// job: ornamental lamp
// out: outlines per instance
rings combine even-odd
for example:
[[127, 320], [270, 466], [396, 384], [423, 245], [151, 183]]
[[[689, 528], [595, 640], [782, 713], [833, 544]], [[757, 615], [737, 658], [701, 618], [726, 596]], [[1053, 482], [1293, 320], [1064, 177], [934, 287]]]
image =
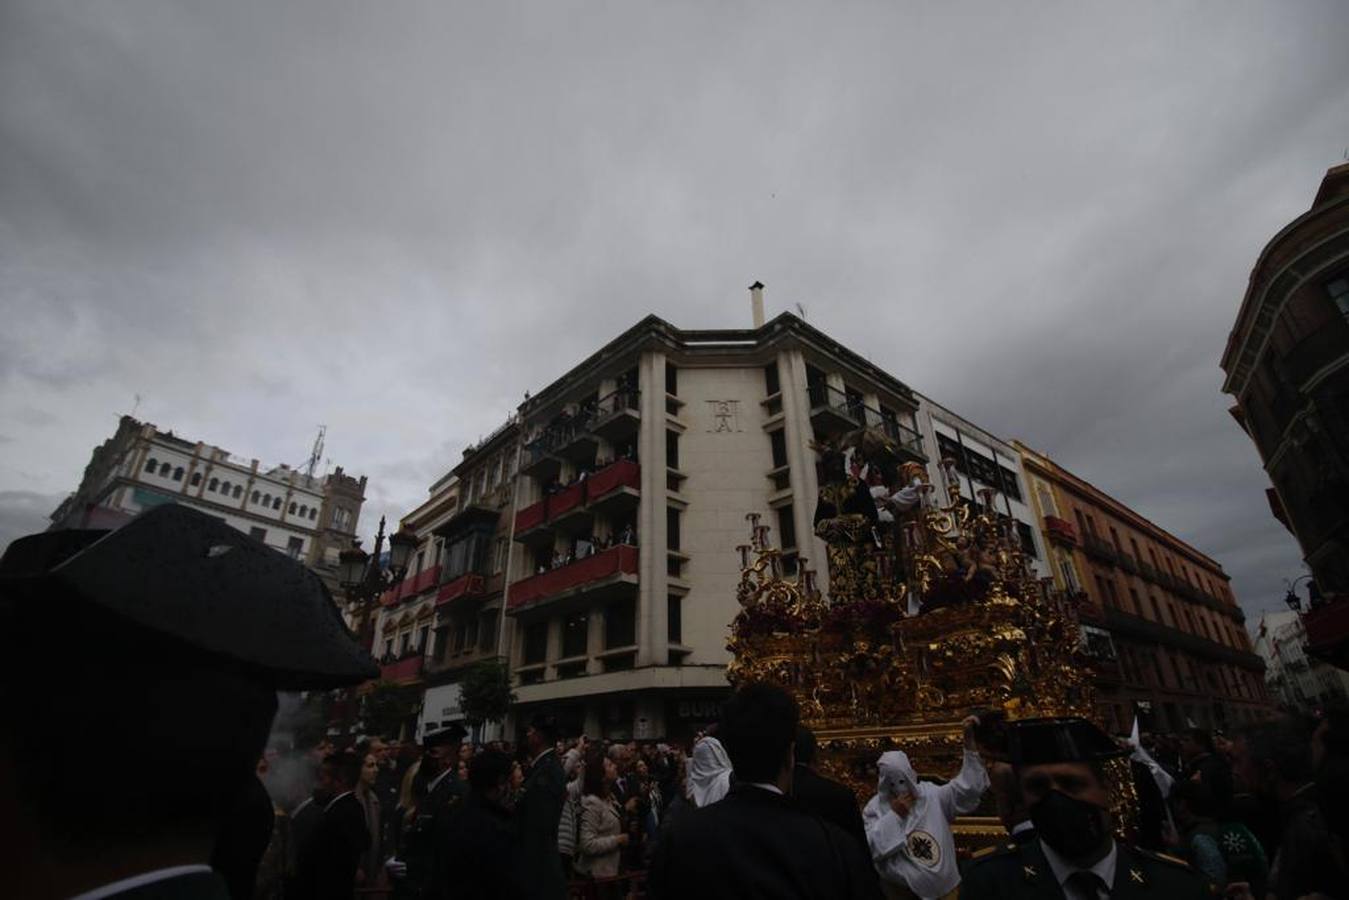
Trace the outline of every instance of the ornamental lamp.
[[359, 584], [364, 578], [368, 555], [359, 546], [359, 541], [354, 541], [352, 547], [339, 552], [339, 581], [345, 588]]
[[396, 572], [406, 572], [412, 555], [418, 545], [419, 541], [416, 534], [404, 526], [397, 532], [390, 537], [390, 568]]

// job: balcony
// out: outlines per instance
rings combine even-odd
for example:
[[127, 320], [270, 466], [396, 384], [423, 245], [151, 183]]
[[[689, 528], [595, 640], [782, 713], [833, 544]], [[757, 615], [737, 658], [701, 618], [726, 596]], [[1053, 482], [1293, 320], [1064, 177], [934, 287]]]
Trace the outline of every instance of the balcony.
[[545, 482], [556, 477], [561, 468], [562, 461], [555, 451], [559, 438], [558, 433], [551, 429], [545, 429], [533, 440], [527, 443], [523, 449], [521, 464], [521, 470], [524, 474], [538, 478]]
[[598, 512], [613, 516], [635, 509], [640, 501], [640, 465], [632, 460], [620, 459], [588, 477], [521, 510], [515, 519], [515, 540], [528, 544], [544, 544], [551, 542], [553, 529], [559, 529], [579, 535], [593, 529], [593, 515]]
[[415, 575], [409, 576], [403, 580], [399, 594], [399, 600], [407, 600], [438, 586], [442, 567], [438, 564]]
[[1083, 537], [1083, 546], [1087, 553], [1100, 561], [1113, 565], [1118, 563], [1119, 554], [1115, 547], [1110, 542], [1091, 533], [1086, 533]]
[[1133, 556], [1127, 553], [1119, 552], [1117, 562], [1120, 568], [1131, 574], [1135, 575], [1139, 574], [1139, 563]]
[[822, 381], [818, 381], [808, 385], [808, 394], [811, 411], [812, 426], [827, 437], [860, 428], [864, 424], [865, 408], [859, 398], [848, 396], [844, 391], [837, 389]]
[[598, 594], [613, 594], [630, 593], [637, 586], [638, 560], [638, 548], [627, 545], [619, 545], [572, 563], [515, 582], [509, 590], [508, 612], [514, 615], [539, 605], [580, 598], [592, 599]]
[[635, 436], [640, 428], [640, 413], [639, 409], [640, 391], [630, 388], [620, 388], [598, 400], [595, 414], [589, 426], [591, 432], [613, 443], [619, 443]]
[[1279, 365], [1290, 384], [1300, 390], [1313, 375], [1341, 359], [1349, 346], [1349, 324], [1341, 316], [1328, 320], [1300, 341], [1280, 360]]
[[921, 435], [916, 431], [900, 423], [896, 420], [868, 407], [864, 407], [864, 414], [868, 414], [869, 423], [880, 430], [896, 444], [898, 448], [911, 456], [914, 462], [926, 462], [926, 456], [923, 450]]
[[466, 573], [441, 585], [437, 593], [435, 605], [440, 608], [462, 598], [482, 595], [484, 591], [484, 581], [483, 576], [473, 573]]
[[1105, 624], [1111, 630], [1146, 642], [1172, 647], [1196, 656], [1228, 662], [1251, 671], [1264, 672], [1264, 662], [1259, 656], [1253, 653], [1228, 647], [1211, 640], [1187, 633], [1150, 620], [1109, 607], [1105, 611]]
[[584, 408], [575, 415], [562, 420], [553, 426], [554, 432], [553, 453], [574, 463], [592, 462], [598, 449], [598, 438], [590, 429], [598, 414], [596, 408]]
[[421, 652], [382, 665], [380, 679], [384, 681], [407, 684], [419, 681], [422, 674], [424, 662], [424, 656]]
[[1069, 521], [1053, 516], [1044, 516], [1045, 531], [1050, 539], [1071, 547], [1076, 547], [1078, 542], [1075, 527]]

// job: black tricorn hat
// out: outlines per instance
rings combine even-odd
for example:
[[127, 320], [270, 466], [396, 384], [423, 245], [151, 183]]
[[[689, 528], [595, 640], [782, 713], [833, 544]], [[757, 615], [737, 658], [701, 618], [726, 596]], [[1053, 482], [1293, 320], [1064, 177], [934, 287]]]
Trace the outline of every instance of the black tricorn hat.
[[1095, 762], [1124, 755], [1126, 751], [1118, 745], [1101, 729], [1086, 719], [1078, 717], [1060, 717], [1018, 720], [1007, 725], [1007, 751], [1011, 764], [1021, 766], [1069, 762]]
[[423, 747], [427, 749], [448, 744], [459, 743], [467, 736], [467, 731], [463, 726], [457, 723], [452, 723], [442, 728], [427, 732], [423, 738]]
[[354, 684], [378, 676], [378, 667], [345, 626], [323, 582], [304, 565], [227, 525], [223, 520], [184, 506], [167, 504], [148, 511], [114, 531], [53, 531], [14, 540], [0, 560], [0, 593], [10, 602], [41, 602], [56, 594], [83, 602], [122, 621], [188, 649], [215, 656], [225, 665], [246, 671], [282, 690], [324, 689]]

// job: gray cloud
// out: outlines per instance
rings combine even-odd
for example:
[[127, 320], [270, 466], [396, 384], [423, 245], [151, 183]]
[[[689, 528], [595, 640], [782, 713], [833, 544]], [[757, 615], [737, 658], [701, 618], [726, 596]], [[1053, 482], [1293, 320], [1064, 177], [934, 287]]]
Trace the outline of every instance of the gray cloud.
[[368, 522], [408, 510], [469, 442], [496, 426], [516, 403], [649, 311], [689, 328], [746, 325], [745, 283], [760, 277], [776, 310], [804, 304], [811, 322], [945, 404], [1003, 435], [1020, 437], [1220, 559], [1250, 611], [1276, 603], [1282, 579], [1301, 570], [1295, 546], [1267, 511], [1256, 451], [1226, 415], [1217, 361], [1259, 247], [1310, 202], [1324, 167], [1340, 158], [1349, 111], [1348, 9], [1336, 2], [1244, 3], [1213, 10], [1153, 3], [1106, 9], [1018, 5], [765, 8], [503, 2], [488, 10], [429, 3], [76, 3], [36, 0], [0, 6], [0, 417], [12, 424], [0, 463], [0, 491], [58, 497], [74, 486], [90, 453], [141, 394], [140, 414], [166, 428], [269, 461], [301, 462], [321, 422], [333, 461], [372, 477]]

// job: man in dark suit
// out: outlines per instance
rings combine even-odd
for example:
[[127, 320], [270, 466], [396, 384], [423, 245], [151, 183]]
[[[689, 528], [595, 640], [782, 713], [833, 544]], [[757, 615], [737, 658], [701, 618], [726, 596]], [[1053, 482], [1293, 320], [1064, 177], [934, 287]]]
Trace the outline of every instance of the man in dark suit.
[[1102, 762], [1125, 753], [1098, 727], [1081, 718], [1028, 719], [1008, 724], [1008, 753], [1037, 835], [1035, 839], [979, 852], [967, 867], [958, 892], [962, 900], [1121, 900], [1163, 897], [1173, 900], [1196, 900], [1212, 896], [1211, 887], [1184, 862], [1115, 841], [1109, 812], [1110, 798]]
[[[167, 503], [112, 531], [51, 531], [15, 540], [0, 560], [0, 704], [18, 728], [0, 729], [0, 833], [16, 837], [0, 843], [0, 871], [6, 872], [6, 897], [68, 897], [93, 892], [102, 897], [225, 898], [226, 882], [209, 867], [214, 843], [256, 778], [256, 769], [277, 710], [277, 691], [320, 690], [353, 685], [378, 675], [378, 668], [345, 627], [325, 586], [309, 569], [208, 514]], [[59, 633], [70, 664], [52, 665], [50, 646], [32, 636]], [[89, 735], [97, 735], [99, 771], [118, 776], [77, 777], [89, 767]], [[79, 697], [79, 716], [68, 713], [71, 697]]]
[[801, 809], [834, 824], [857, 840], [860, 849], [867, 853], [866, 834], [857, 797], [846, 787], [819, 774], [814, 768], [817, 756], [818, 746], [814, 733], [806, 726], [798, 726], [795, 744], [796, 764], [793, 779], [792, 797]]
[[650, 870], [649, 887], [652, 896], [663, 900], [733, 898], [880, 898], [879, 887], [870, 863], [855, 839], [833, 824], [800, 809], [789, 799], [795, 771], [795, 742], [798, 714], [794, 700], [778, 687], [749, 684], [727, 701], [718, 734], [731, 760], [736, 783], [721, 801], [693, 811], [676, 824], [658, 848]]
[[468, 780], [470, 788], [468, 798], [449, 816], [444, 834], [438, 840], [443, 852], [427, 896], [431, 900], [516, 900], [527, 895], [518, 870], [514, 835], [511, 830], [511, 814], [505, 805], [513, 762], [507, 754], [496, 750], [485, 750], [474, 755], [469, 764]]
[[355, 877], [362, 854], [368, 849], [371, 838], [366, 823], [364, 811], [354, 792], [359, 777], [362, 760], [355, 753], [344, 751], [330, 756], [323, 761], [323, 768], [329, 772], [335, 793], [323, 808], [322, 816], [308, 845], [302, 852], [297, 864], [297, 897], [318, 900], [352, 896], [355, 886]]
[[538, 715], [533, 718], [526, 732], [526, 746], [531, 758], [531, 766], [513, 815], [513, 829], [518, 845], [521, 877], [529, 897], [558, 900], [566, 896], [566, 879], [561, 867], [558, 843], [558, 828], [565, 799], [566, 779], [555, 749], [558, 732], [556, 721], [550, 716]]

